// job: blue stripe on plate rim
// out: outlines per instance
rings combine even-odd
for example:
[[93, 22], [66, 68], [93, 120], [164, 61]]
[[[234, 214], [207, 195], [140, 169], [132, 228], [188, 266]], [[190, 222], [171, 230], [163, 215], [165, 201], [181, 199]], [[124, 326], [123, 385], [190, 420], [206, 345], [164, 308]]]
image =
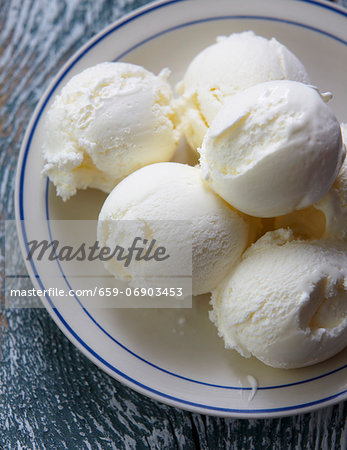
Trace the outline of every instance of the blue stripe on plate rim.
[[[160, 397], [185, 405], [215, 411], [237, 413], [261, 414], [268, 413], [291, 411], [325, 403], [344, 395], [347, 389], [330, 396], [311, 402], [286, 407], [262, 409], [240, 409], [224, 408], [192, 402], [169, 395], [154, 389], [130, 377], [116, 368], [105, 360], [77, 335], [58, 310], [48, 295], [45, 296], [53, 311], [63, 325], [69, 332], [89, 353], [106, 367], [128, 382]], [[80, 53], [75, 57], [61, 75], [48, 93], [37, 114], [26, 144], [22, 161], [19, 184], [19, 214], [24, 243], [28, 251], [24, 211], [24, 184], [26, 163], [33, 136], [41, 116], [48, 102], [58, 86], [74, 65], [89, 51], [103, 39], [128, 23], [156, 9], [186, 0], [170, 0], [164, 3], [157, 4], [134, 13], [117, 23], [94, 40]], [[115, 61], [119, 60], [139, 46], [162, 35], [174, 30], [208, 21], [241, 19], [262, 20], [280, 22], [308, 29], [324, 35], [346, 45], [346, 41], [332, 34], [311, 26], [297, 22], [265, 16], [237, 15], [227, 15], [186, 22], [157, 33], [133, 46], [118, 56]], [[146, 360], [129, 349], [114, 338], [99, 324], [83, 305], [77, 296], [74, 297], [84, 312], [95, 325], [110, 339], [133, 356], [156, 369], [183, 380], [216, 388], [239, 390], [252, 390], [248, 387], [222, 386], [191, 379], [169, 371]], [[260, 390], [279, 389], [310, 382], [333, 374], [347, 368], [347, 364], [334, 370], [312, 378], [288, 384], [262, 387], [257, 388]], [[343, 16], [347, 18], [347, 12], [328, 5], [311, 0], [295, 0], [325, 8]], [[46, 189], [46, 216], [49, 235], [52, 240], [50, 223], [48, 195], [49, 189], [49, 181], [47, 178]], [[45, 289], [33, 261], [30, 262], [32, 269], [41, 289]], [[57, 260], [59, 268], [68, 287], [71, 288], [70, 284], [63, 271], [59, 261]]]

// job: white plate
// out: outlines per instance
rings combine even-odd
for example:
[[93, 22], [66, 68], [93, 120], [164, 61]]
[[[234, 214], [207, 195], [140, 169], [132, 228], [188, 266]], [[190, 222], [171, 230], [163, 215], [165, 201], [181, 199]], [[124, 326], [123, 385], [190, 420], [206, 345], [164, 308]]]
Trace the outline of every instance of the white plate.
[[[106, 60], [122, 60], [139, 64], [156, 73], [166, 65], [172, 69], [172, 85], [180, 79], [191, 58], [200, 50], [214, 42], [216, 36], [250, 29], [263, 36], [276, 38], [290, 48], [305, 64], [314, 83], [323, 90], [330, 90], [335, 94], [331, 104], [340, 120], [347, 121], [346, 58], [347, 25], [346, 12], [329, 4], [312, 1], [262, 0], [249, 0], [240, 2], [201, 0], [173, 0], [150, 5], [133, 13], [107, 28], [88, 43], [67, 63], [54, 80], [36, 109], [26, 134], [19, 159], [16, 190], [16, 215], [22, 249], [33, 231], [31, 219], [42, 219], [40, 234], [48, 239], [58, 230], [50, 229], [48, 219], [95, 219], [106, 195], [92, 190], [81, 192], [64, 205], [56, 196], [53, 188], [39, 174], [42, 167], [41, 152], [42, 120], [53, 97], [72, 76], [87, 67]], [[145, 395], [175, 406], [201, 413], [237, 417], [258, 417], [280, 416], [309, 411], [347, 398], [346, 380], [347, 350], [326, 362], [307, 368], [289, 371], [272, 369], [253, 359], [244, 359], [231, 351], [226, 351], [213, 326], [208, 319], [208, 298], [195, 300], [193, 309], [182, 312], [167, 309], [163, 310], [87, 310], [77, 297], [69, 308], [54, 302], [47, 296], [41, 300], [61, 330], [87, 357], [110, 375]], [[37, 270], [33, 262], [27, 266], [35, 288], [49, 287], [50, 268]], [[254, 399], [250, 375], [255, 377], [259, 386]], [[72, 280], [62, 280], [62, 288], [66, 288]]]

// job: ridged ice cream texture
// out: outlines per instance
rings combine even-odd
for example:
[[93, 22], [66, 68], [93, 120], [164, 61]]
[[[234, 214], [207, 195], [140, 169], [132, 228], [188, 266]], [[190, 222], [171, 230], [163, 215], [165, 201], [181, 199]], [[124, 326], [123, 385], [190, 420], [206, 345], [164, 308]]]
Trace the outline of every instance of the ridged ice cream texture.
[[[305, 238], [339, 239], [347, 241], [347, 159], [346, 157], [336, 180], [326, 195], [318, 202], [306, 209], [283, 216], [274, 219], [274, 228], [290, 227], [298, 235]], [[347, 145], [347, 123], [341, 123], [341, 130], [344, 144]]]
[[[232, 208], [206, 186], [203, 182], [198, 168], [178, 163], [169, 162], [149, 165], [133, 173], [116, 186], [106, 200], [100, 212], [98, 226], [98, 240], [111, 248], [128, 234], [118, 222], [134, 220], [142, 224], [141, 235], [149, 239], [155, 238], [158, 243], [163, 242], [173, 243], [176, 249], [191, 245], [193, 286], [193, 294], [197, 295], [209, 292], [217, 286], [231, 269], [249, 243], [252, 235], [252, 224], [247, 218]], [[138, 267], [134, 264], [125, 270], [117, 261], [112, 260], [105, 263], [106, 269], [117, 277], [130, 281], [139, 276]], [[130, 226], [128, 240], [133, 239], [134, 229]], [[180, 227], [177, 221], [183, 222]]]
[[190, 146], [195, 150], [201, 146], [203, 138], [216, 115], [225, 102], [233, 95], [249, 87], [266, 81], [287, 79], [306, 83], [310, 83], [309, 77], [303, 65], [293, 53], [275, 39], [266, 39], [250, 31], [219, 37], [216, 43], [202, 50], [192, 61], [189, 65], [182, 81], [176, 86], [181, 99], [182, 130]]
[[254, 356], [267, 365], [279, 368], [297, 368], [321, 362], [335, 355], [347, 345], [347, 257], [346, 246], [340, 242], [294, 240], [291, 230], [281, 229], [264, 235], [244, 253], [240, 262], [222, 284], [212, 294], [213, 311], [210, 316], [218, 328], [219, 335], [224, 339], [227, 348], [236, 350], [244, 357]]
[[220, 110], [207, 132], [200, 150], [200, 160], [203, 177], [213, 190], [234, 207], [247, 214], [259, 217], [275, 217], [308, 207], [321, 199], [334, 183], [345, 157], [345, 147], [342, 141], [340, 126], [332, 110], [325, 101], [329, 95], [320, 94], [316, 88], [295, 81], [279, 80], [259, 84], [234, 95]]
[[64, 201], [75, 194], [77, 189], [96, 188], [109, 193], [117, 183], [132, 172], [147, 164], [171, 160], [180, 136], [176, 126], [177, 122], [176, 112], [173, 106], [173, 92], [168, 82], [169, 70], [165, 69], [157, 76], [140, 66], [119, 62], [105, 62], [89, 68], [71, 78], [56, 97], [47, 114], [43, 149], [44, 165], [43, 174], [48, 175], [56, 187], [57, 193]]

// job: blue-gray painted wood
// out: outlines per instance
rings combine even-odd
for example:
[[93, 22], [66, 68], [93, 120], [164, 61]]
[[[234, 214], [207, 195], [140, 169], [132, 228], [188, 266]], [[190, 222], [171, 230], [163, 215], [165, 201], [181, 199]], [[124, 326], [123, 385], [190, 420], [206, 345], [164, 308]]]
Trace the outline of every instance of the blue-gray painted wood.
[[[258, 449], [262, 448], [289, 449], [347, 449], [347, 402], [308, 414], [273, 420], [236, 420], [197, 415], [167, 406], [151, 400], [127, 388], [98, 369], [67, 340], [43, 309], [7, 309], [0, 317], [2, 351], [0, 371], [0, 449], [131, 449], [135, 448], [186, 449], [205, 448]], [[104, 27], [131, 10], [148, 2], [144, 0], [0, 0], [0, 193], [1, 197], [0, 220], [14, 218], [13, 198], [16, 162], [24, 132], [35, 106], [57, 70], [85, 42]], [[1, 229], [0, 272], [3, 283], [3, 229]]]

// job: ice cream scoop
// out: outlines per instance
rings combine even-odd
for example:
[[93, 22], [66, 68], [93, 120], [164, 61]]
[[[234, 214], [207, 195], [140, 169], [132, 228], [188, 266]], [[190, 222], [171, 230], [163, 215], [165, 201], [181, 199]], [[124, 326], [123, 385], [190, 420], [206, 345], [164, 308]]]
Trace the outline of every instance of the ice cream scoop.
[[345, 147], [342, 142], [340, 126], [332, 110], [315, 88], [295, 81], [281, 80], [258, 84], [235, 95], [226, 103], [216, 116], [207, 132], [200, 150], [202, 175], [211, 188], [230, 204], [244, 213], [260, 217], [275, 217], [305, 208], [319, 201], [329, 190], [337, 176], [345, 157]]
[[170, 160], [174, 153], [179, 136], [176, 126], [176, 114], [172, 100], [172, 91], [167, 80], [169, 72], [166, 68], [157, 76], [140, 66], [121, 62], [113, 63], [106, 62], [89, 68], [73, 77], [56, 97], [47, 114], [43, 149], [44, 165], [43, 174], [47, 175], [56, 187], [57, 193], [64, 200], [75, 194], [77, 189], [96, 188], [109, 193], [117, 183], [132, 172], [147, 164]]
[[183, 79], [177, 86], [181, 99], [182, 128], [187, 141], [194, 150], [200, 147], [204, 136], [212, 121], [222, 106], [229, 97], [251, 86], [264, 82], [273, 80], [288, 79], [305, 83], [309, 83], [309, 77], [303, 65], [293, 53], [275, 39], [268, 39], [256, 35], [253, 31], [248, 31], [218, 38], [216, 43], [204, 49], [192, 60], [187, 69]]
[[[345, 159], [338, 176], [331, 188], [328, 192], [321, 200], [310, 207], [300, 211], [296, 211], [290, 214], [276, 218], [274, 221], [274, 228], [290, 227], [298, 235], [308, 238], [341, 239], [347, 241], [347, 159]], [[344, 143], [347, 144], [347, 124], [341, 124], [341, 129]]]
[[[155, 238], [158, 243], [165, 240], [178, 249], [191, 245], [193, 286], [193, 295], [209, 292], [218, 285], [240, 256], [248, 244], [252, 233], [252, 226], [249, 220], [231, 207], [205, 185], [197, 168], [182, 164], [169, 162], [149, 165], [133, 173], [116, 186], [106, 200], [99, 215], [98, 238], [100, 245], [112, 247], [125, 236], [130, 242], [134, 235], [133, 227], [121, 227], [120, 221], [139, 221], [142, 235], [149, 240]], [[131, 281], [140, 275], [135, 265], [126, 269], [115, 260], [105, 262], [106, 269], [118, 278]], [[182, 221], [183, 227], [178, 228], [177, 221]]]
[[340, 242], [294, 240], [291, 230], [281, 229], [264, 235], [244, 253], [240, 262], [231, 272], [220, 287], [213, 291], [212, 298], [213, 311], [210, 316], [218, 328], [219, 335], [224, 339], [226, 347], [237, 351], [245, 357], [254, 356], [266, 364], [277, 368], [297, 368], [317, 363], [329, 358], [337, 353], [347, 345], [347, 257], [346, 246]]

